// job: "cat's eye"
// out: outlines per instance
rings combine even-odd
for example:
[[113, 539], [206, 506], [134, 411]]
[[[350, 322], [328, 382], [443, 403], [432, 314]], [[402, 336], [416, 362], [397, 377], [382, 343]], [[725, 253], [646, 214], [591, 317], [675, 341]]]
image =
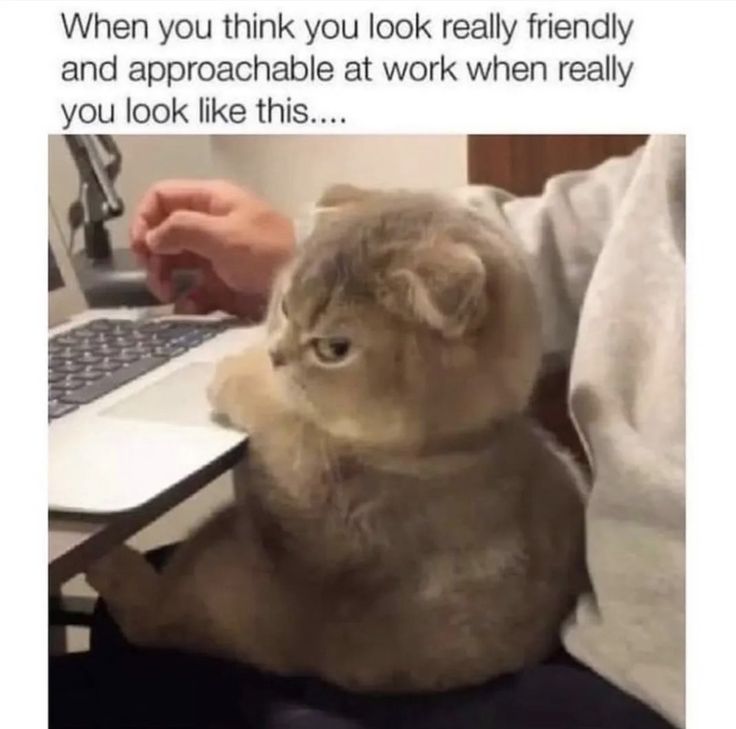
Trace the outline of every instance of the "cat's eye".
[[352, 346], [350, 340], [344, 337], [327, 337], [313, 339], [311, 345], [317, 359], [324, 364], [337, 364], [343, 361], [350, 354]]
[[288, 319], [288, 310], [286, 302], [286, 297], [282, 297], [281, 304], [281, 310], [284, 317]]

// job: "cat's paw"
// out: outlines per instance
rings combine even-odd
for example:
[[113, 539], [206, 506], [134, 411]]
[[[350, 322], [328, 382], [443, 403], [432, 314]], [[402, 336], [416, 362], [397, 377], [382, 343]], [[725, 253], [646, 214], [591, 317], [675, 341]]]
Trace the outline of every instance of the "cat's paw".
[[87, 583], [105, 599], [113, 598], [127, 590], [143, 579], [147, 581], [152, 569], [141, 554], [126, 545], [121, 545], [110, 552], [90, 566], [86, 573]]
[[86, 573], [87, 582], [100, 594], [112, 616], [130, 643], [142, 646], [157, 644], [162, 610], [159, 575], [149, 562], [139, 553], [123, 544], [93, 564]]
[[253, 347], [241, 354], [225, 358], [218, 366], [207, 392], [210, 403], [216, 415], [224, 417], [236, 427], [250, 431], [258, 425], [273, 406], [273, 372], [265, 346]]
[[239, 376], [238, 371], [238, 356], [229, 356], [218, 363], [212, 380], [207, 388], [207, 397], [214, 412], [218, 415], [228, 417], [229, 404], [234, 398], [237, 393]]

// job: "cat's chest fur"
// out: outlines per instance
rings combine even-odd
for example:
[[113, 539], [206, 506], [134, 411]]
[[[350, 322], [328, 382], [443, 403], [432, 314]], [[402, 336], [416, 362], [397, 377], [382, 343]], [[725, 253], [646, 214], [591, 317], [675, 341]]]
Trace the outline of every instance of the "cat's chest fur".
[[318, 469], [305, 469], [295, 479], [295, 470], [287, 466], [283, 474], [270, 466], [268, 455], [257, 451], [236, 471], [236, 492], [245, 506], [242, 518], [249, 520], [266, 559], [296, 579], [346, 585], [346, 574], [354, 584], [390, 578], [410, 583], [436, 563], [446, 566], [450, 560], [472, 559], [478, 553], [494, 551], [500, 566], [508, 562], [509, 552], [523, 550], [524, 524], [527, 518], [528, 485], [519, 467], [510, 467], [509, 437], [502, 433], [484, 448], [458, 453], [441, 453], [428, 457], [367, 462], [334, 452]]
[[[487, 448], [463, 454], [441, 454], [433, 458], [368, 465], [331, 464], [335, 467], [310, 473], [311, 480], [280, 482], [278, 473], [267, 472], [257, 451], [235, 474], [242, 518], [250, 525], [244, 531], [257, 549], [266, 569], [284, 587], [304, 641], [303, 653], [309, 655], [312, 669], [352, 686], [375, 685], [377, 675], [388, 675], [389, 668], [412, 673], [410, 679], [394, 673], [390, 678], [393, 687], [418, 685], [425, 669], [441, 687], [445, 670], [457, 678], [458, 665], [468, 669], [468, 680], [487, 669], [490, 654], [500, 667], [515, 667], [548, 651], [558, 625], [580, 585], [582, 532], [579, 527], [583, 501], [568, 467], [533, 428], [520, 421], [497, 433]], [[413, 663], [402, 668], [401, 655], [413, 656]], [[424, 647], [435, 644], [435, 653], [424, 653]]]

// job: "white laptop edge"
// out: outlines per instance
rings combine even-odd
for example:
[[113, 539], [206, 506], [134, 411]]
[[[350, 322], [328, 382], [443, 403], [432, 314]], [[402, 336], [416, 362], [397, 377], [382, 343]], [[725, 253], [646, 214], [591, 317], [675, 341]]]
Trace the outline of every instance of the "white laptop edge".
[[[226, 331], [179, 357], [108, 394], [49, 424], [49, 470], [48, 501], [50, 511], [80, 514], [112, 514], [140, 507], [181, 483], [247, 439], [247, 435], [216, 423], [199, 426], [112, 416], [114, 409], [123, 407], [129, 399], [141, 397], [179, 372], [192, 372], [204, 366], [212, 368], [224, 356], [239, 351], [262, 335], [261, 327], [244, 327]], [[95, 318], [109, 317], [138, 318], [141, 313], [134, 309], [92, 310], [88, 308], [71, 261], [63, 234], [49, 198], [48, 243], [62, 278], [61, 285], [48, 293], [49, 330], [59, 331]], [[210, 417], [203, 386], [199, 380], [196, 389], [187, 400], [196, 401], [196, 412]]]

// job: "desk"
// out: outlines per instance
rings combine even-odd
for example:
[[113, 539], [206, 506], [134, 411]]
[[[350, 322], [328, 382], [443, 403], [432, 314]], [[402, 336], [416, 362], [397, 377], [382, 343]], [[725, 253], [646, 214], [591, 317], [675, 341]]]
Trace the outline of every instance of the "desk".
[[83, 572], [94, 561], [119, 544], [230, 469], [244, 456], [246, 445], [240, 444], [157, 496], [150, 501], [132, 510], [110, 515], [86, 515], [49, 512], [49, 531], [53, 536], [53, 546], [49, 553], [49, 594], [58, 593], [62, 584], [77, 574]]

